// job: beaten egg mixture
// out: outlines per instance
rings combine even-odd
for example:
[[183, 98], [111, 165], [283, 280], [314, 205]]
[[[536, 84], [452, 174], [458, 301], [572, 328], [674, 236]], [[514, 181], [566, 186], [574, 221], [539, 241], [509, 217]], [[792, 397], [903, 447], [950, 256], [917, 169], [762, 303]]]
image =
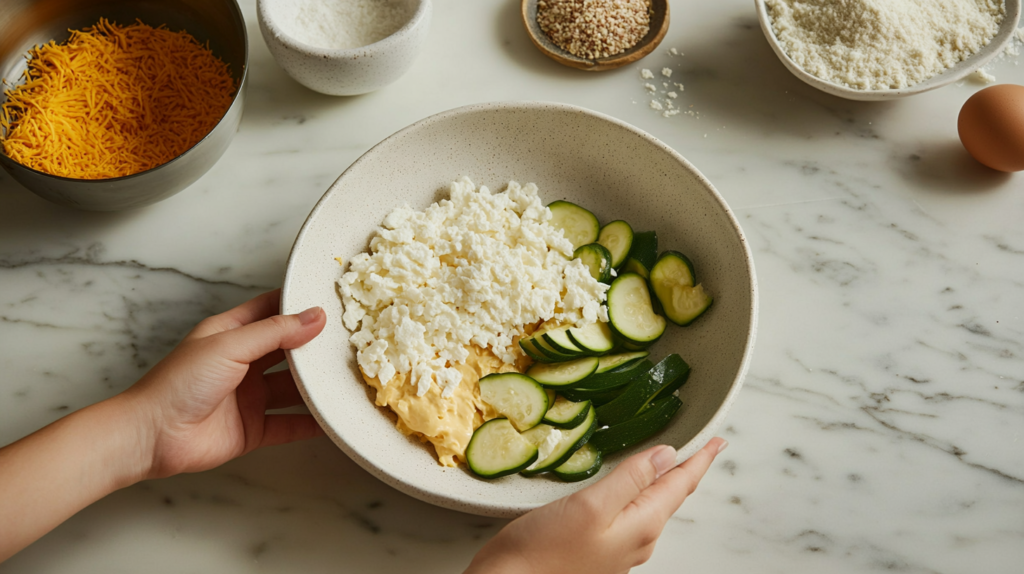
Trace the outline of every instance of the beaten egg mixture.
[[367, 384], [376, 390], [376, 405], [389, 408], [399, 417], [396, 426], [403, 434], [414, 436], [433, 445], [442, 465], [452, 467], [457, 466], [459, 461], [464, 461], [464, 453], [475, 430], [486, 421], [498, 416], [497, 412], [480, 399], [478, 381], [485, 375], [502, 372], [523, 372], [529, 365], [529, 358], [523, 358], [515, 365], [507, 365], [491, 351], [470, 345], [467, 349], [469, 355], [465, 363], [452, 365], [462, 373], [462, 380], [450, 397], [443, 397], [441, 387], [434, 385], [423, 395], [417, 394], [417, 386], [412, 383], [410, 373], [397, 374], [383, 386], [377, 377], [369, 377], [363, 371], [363, 377]]

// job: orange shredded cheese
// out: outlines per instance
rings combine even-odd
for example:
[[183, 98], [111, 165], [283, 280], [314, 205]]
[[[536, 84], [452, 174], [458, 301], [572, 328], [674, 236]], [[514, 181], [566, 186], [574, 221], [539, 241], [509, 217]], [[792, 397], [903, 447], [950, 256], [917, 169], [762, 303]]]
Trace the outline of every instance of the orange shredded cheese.
[[62, 44], [50, 43], [32, 48], [24, 83], [7, 92], [1, 115], [3, 153], [18, 163], [49, 174], [80, 179], [105, 179], [138, 173], [170, 161], [200, 141], [216, 125], [231, 104], [236, 87], [228, 66], [187, 32], [152, 27], [139, 22], [123, 27], [102, 18], [95, 26], [71, 33], [70, 39]]

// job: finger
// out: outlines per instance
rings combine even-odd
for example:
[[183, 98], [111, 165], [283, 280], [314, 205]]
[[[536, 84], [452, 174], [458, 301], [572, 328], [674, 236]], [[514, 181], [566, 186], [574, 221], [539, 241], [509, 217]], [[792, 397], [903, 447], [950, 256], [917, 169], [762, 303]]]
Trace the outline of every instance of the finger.
[[724, 439], [716, 437], [710, 440], [704, 447], [683, 463], [663, 475], [633, 501], [624, 511], [622, 518], [628, 525], [635, 527], [641, 524], [655, 523], [662, 525], [678, 510], [688, 496], [693, 493], [715, 458], [728, 444]]
[[612, 521], [621, 511], [657, 479], [658, 475], [673, 466], [675, 450], [664, 445], [646, 450], [631, 457], [622, 462], [608, 475], [595, 484], [579, 492], [579, 496], [590, 499], [594, 502], [599, 502], [607, 512], [608, 522]]
[[198, 324], [185, 339], [202, 338], [252, 323], [271, 316], [279, 312], [280, 300], [280, 288], [260, 295], [225, 312], [209, 317]]
[[281, 414], [277, 415], [265, 415], [263, 430], [263, 438], [259, 447], [278, 445], [296, 441], [308, 439], [323, 435], [324, 431], [317, 423], [312, 415], [294, 414]]
[[276, 315], [207, 337], [212, 352], [217, 356], [240, 363], [249, 364], [278, 349], [292, 349], [303, 345], [321, 332], [326, 324], [326, 316], [321, 308], [315, 307], [294, 315]]
[[250, 371], [261, 374], [286, 360], [284, 351], [279, 349], [271, 352], [255, 361], [251, 365]]
[[293, 378], [291, 372], [287, 370], [283, 370], [265, 375], [264, 379], [267, 385], [268, 392], [266, 409], [278, 409], [303, 404], [303, 400], [297, 388]]

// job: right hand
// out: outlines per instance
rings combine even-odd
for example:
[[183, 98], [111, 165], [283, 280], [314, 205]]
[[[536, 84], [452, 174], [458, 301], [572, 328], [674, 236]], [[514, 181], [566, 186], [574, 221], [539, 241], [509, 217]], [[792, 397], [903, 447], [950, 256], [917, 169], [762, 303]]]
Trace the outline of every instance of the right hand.
[[667, 521], [695, 489], [716, 456], [728, 444], [724, 439], [715, 438], [679, 467], [675, 465], [676, 450], [668, 446], [655, 447], [629, 458], [602, 480], [578, 492], [530, 512], [507, 525], [477, 554], [466, 573], [562, 574], [572, 572], [620, 574], [648, 560]]

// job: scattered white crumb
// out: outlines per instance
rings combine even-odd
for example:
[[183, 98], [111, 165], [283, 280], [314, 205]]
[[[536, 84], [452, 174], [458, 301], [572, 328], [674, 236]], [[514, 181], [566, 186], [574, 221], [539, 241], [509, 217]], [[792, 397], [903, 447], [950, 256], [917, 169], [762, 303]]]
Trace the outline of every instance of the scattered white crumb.
[[645, 89], [652, 93], [656, 91], [657, 90], [656, 86], [650, 83], [645, 83], [644, 86]]
[[680, 110], [676, 109], [671, 109], [673, 110], [667, 110], [663, 112], [662, 111], [662, 116], [667, 118], [670, 117], [674, 116], [680, 113]]
[[678, 55], [679, 53], [675, 47], [674, 47], [669, 50], [669, 52], [673, 55]]
[[662, 105], [659, 101], [655, 100], [651, 100], [650, 102], [650, 106], [652, 109], [660, 111], [664, 109]]
[[972, 78], [974, 81], [986, 84], [990, 84], [996, 82], [996, 77], [983, 69], [979, 69], [972, 73]]
[[674, 83], [678, 88], [680, 92], [685, 91], [684, 85], [681, 83]]
[[667, 96], [674, 99], [678, 97], [678, 95], [676, 92], [672, 91], [671, 91], [667, 93]]
[[706, 138], [707, 138], [707, 134], [705, 133], [703, 137]]
[[640, 74], [642, 79], [651, 79], [655, 76], [654, 75], [651, 71], [651, 70], [645, 68], [641, 70]]
[[666, 77], [671, 77], [672, 73], [672, 69], [666, 67], [661, 70], [661, 74]]

